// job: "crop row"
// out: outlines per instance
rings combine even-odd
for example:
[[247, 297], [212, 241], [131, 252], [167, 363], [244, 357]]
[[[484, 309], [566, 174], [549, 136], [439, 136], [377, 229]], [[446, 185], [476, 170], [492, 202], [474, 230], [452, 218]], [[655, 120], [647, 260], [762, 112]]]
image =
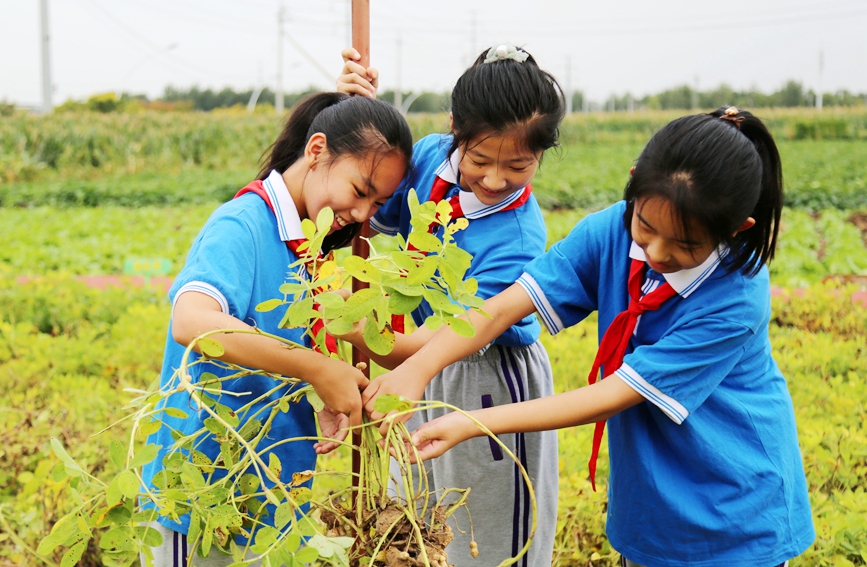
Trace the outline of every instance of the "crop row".
[[[47, 205], [60, 207], [117, 205], [122, 206], [170, 205], [224, 202], [256, 174], [259, 153], [251, 153], [247, 162], [213, 159], [207, 164], [178, 164], [164, 167], [157, 163], [140, 164], [137, 170], [116, 170], [107, 166], [87, 173], [87, 168], [80, 168], [75, 173], [58, 171], [55, 175], [38, 180], [0, 183], [0, 207], [18, 207]], [[867, 208], [867, 149], [862, 141], [831, 140], [827, 141], [805, 140], [779, 143], [782, 156], [787, 206], [815, 211], [827, 208], [850, 209]], [[603, 143], [569, 143], [546, 154], [534, 183], [535, 194], [544, 208], [554, 209], [571, 208], [599, 209], [621, 198], [629, 169], [642, 150], [642, 143], [607, 142]]]
[[[43, 117], [18, 114], [0, 119], [0, 184], [73, 178], [79, 180], [110, 178], [144, 171], [170, 173], [182, 168], [225, 170], [254, 168], [262, 153], [274, 141], [283, 121], [272, 115], [242, 115], [222, 113], [172, 113], [144, 112], [133, 114], [59, 114]], [[561, 126], [561, 140], [566, 148], [612, 144], [623, 160], [631, 160], [653, 133], [670, 120], [684, 112], [661, 112], [572, 114]], [[807, 140], [843, 140], [854, 141], [867, 139], [867, 109], [853, 108], [822, 111], [766, 109], [761, 112], [778, 141]], [[416, 139], [428, 133], [445, 131], [448, 126], [447, 115], [411, 115], [409, 121]], [[833, 162], [828, 164], [832, 170], [838, 169]]]
[[[192, 241], [216, 205], [204, 204], [173, 207], [139, 207], [62, 208], [40, 207], [29, 209], [0, 208], [0, 264], [20, 275], [40, 275], [59, 271], [74, 274], [122, 274], [126, 260], [132, 258], [164, 258], [170, 261], [172, 275], [181, 269]], [[867, 247], [864, 240], [867, 229], [867, 215], [830, 209], [814, 214], [794, 209], [785, 209], [777, 255], [771, 266], [772, 280], [779, 285], [807, 285], [831, 275], [867, 275]], [[562, 239], [586, 211], [578, 209], [546, 212], [550, 243]]]

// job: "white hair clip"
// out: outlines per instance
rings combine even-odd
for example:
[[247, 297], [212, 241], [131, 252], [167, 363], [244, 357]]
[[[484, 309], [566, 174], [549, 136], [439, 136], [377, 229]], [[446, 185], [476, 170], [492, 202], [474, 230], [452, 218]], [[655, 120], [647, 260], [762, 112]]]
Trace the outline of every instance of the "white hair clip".
[[492, 47], [488, 52], [484, 61], [484, 63], [490, 63], [502, 60], [513, 60], [519, 62], [524, 62], [529, 57], [529, 53], [521, 50], [510, 44], [502, 44], [496, 47]]

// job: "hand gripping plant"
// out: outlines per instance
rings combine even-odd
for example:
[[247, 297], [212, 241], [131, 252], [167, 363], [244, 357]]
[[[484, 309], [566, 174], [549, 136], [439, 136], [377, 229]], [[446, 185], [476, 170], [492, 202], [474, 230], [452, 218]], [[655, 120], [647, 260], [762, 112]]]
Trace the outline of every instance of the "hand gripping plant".
[[[175, 519], [189, 513], [190, 560], [213, 553], [230, 554], [238, 567], [260, 560], [263, 566], [299, 566], [316, 561], [318, 565], [354, 566], [448, 566], [444, 548], [453, 539], [446, 519], [465, 503], [469, 489], [452, 488], [439, 495], [430, 493], [423, 473], [415, 484], [409, 464], [413, 448], [405, 442], [409, 432], [398, 422], [380, 443], [377, 421], [361, 425], [361, 464], [357, 485], [317, 503], [308, 484], [315, 471], [300, 471], [284, 476], [280, 460], [271, 450], [279, 445], [311, 438], [274, 439], [268, 436], [275, 417], [306, 396], [317, 412], [324, 406], [312, 388], [299, 380], [217, 361], [224, 348], [212, 335], [229, 332], [264, 334], [282, 342], [286, 348], [308, 348], [257, 329], [208, 332], [191, 343], [170, 383], [161, 388], [158, 381], [128, 404], [131, 433], [126, 445], [112, 440], [108, 456], [118, 472], [106, 481], [91, 474], [68, 454], [57, 439], [51, 443], [60, 462], [51, 474], [55, 481], [64, 481], [77, 506], [58, 522], [36, 551], [44, 556], [63, 546], [62, 567], [75, 565], [96, 536], [105, 565], [128, 566], [142, 553], [148, 564], [153, 558], [150, 548], [161, 544], [161, 534], [148, 525], [160, 515]], [[370, 284], [347, 299], [325, 292], [343, 287], [342, 273], [332, 258], [319, 259], [319, 250], [333, 220], [333, 212], [324, 209], [315, 223], [305, 219], [301, 225], [310, 245], [298, 249], [309, 276], [285, 283], [279, 291], [284, 297], [263, 302], [255, 308], [264, 312], [287, 306], [281, 327], [304, 327], [321, 352], [327, 353], [325, 328], [340, 335], [363, 321], [365, 339], [372, 351], [386, 355], [395, 346], [390, 316], [408, 314], [426, 299], [435, 313], [424, 323], [433, 329], [445, 324], [461, 335], [472, 336], [474, 328], [460, 316], [468, 308], [479, 309], [484, 302], [475, 295], [476, 280], [464, 278], [472, 257], [454, 244], [453, 234], [467, 226], [467, 219], [452, 220], [448, 202], [419, 204], [414, 192], [410, 196], [413, 229], [407, 243], [400, 239], [397, 249], [380, 254], [373, 250], [369, 258], [347, 257], [341, 271]], [[155, 460], [161, 447], [140, 440], [158, 429], [164, 416], [186, 419], [186, 411], [165, 405], [167, 397], [180, 392], [189, 396], [191, 410], [207, 413], [203, 428], [186, 435], [176, 431], [152, 490], [142, 482], [141, 467]], [[273, 388], [233, 410], [223, 403], [223, 397], [244, 395], [221, 388], [223, 382], [255, 373], [273, 379]], [[384, 395], [378, 402], [377, 411], [412, 412], [412, 402]], [[190, 368], [205, 361], [227, 369], [226, 377], [206, 372], [193, 384]], [[198, 449], [205, 438], [219, 443], [219, 453], [213, 460]], [[390, 477], [390, 457], [401, 463], [401, 478]], [[442, 241], [431, 234], [438, 225], [444, 227]], [[453, 407], [427, 400], [425, 407]], [[401, 497], [394, 497], [388, 487], [399, 486]], [[344, 359], [344, 345], [331, 356]], [[191, 361], [195, 347], [203, 356]], [[444, 505], [445, 498], [457, 495], [452, 504]]]

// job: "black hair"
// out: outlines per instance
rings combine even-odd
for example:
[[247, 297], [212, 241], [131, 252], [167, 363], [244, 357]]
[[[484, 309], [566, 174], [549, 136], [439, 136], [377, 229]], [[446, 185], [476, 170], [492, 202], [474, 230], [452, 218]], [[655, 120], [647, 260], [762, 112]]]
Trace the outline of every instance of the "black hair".
[[523, 62], [507, 59], [484, 63], [489, 50], [485, 49], [457, 81], [451, 95], [451, 110], [453, 121], [453, 140], [449, 154], [478, 137], [486, 135], [501, 135], [511, 132], [518, 132], [525, 148], [535, 154], [559, 145], [559, 126], [565, 114], [565, 101], [562, 89], [554, 77], [540, 68], [531, 54], [519, 49], [528, 58]]
[[[294, 163], [303, 157], [306, 144], [315, 133], [323, 133], [326, 137], [326, 145], [331, 163], [345, 155], [364, 160], [373, 151], [381, 157], [394, 153], [403, 158], [406, 175], [411, 171], [412, 134], [406, 121], [395, 108], [384, 102], [366, 97], [350, 97], [344, 93], [326, 92], [313, 94], [305, 98], [295, 107], [278, 138], [268, 149], [257, 178], [261, 180], [266, 178], [273, 169], [282, 174]], [[323, 244], [323, 252], [348, 245], [361, 228], [361, 223], [352, 223], [326, 237]]]
[[[671, 122], [656, 133], [647, 144], [636, 162], [633, 174], [625, 188], [624, 198], [628, 204], [624, 220], [629, 231], [636, 198], [662, 197], [670, 202], [681, 226], [684, 237], [690, 239], [690, 231], [703, 230], [714, 242], [727, 244], [730, 257], [725, 261], [727, 271], [742, 270], [746, 275], [753, 276], [774, 257], [783, 200], [783, 183], [780, 157], [772, 136], [763, 123], [749, 112], [724, 107], [710, 113], [683, 117]], [[732, 236], [748, 217], [755, 218], [755, 225]]]

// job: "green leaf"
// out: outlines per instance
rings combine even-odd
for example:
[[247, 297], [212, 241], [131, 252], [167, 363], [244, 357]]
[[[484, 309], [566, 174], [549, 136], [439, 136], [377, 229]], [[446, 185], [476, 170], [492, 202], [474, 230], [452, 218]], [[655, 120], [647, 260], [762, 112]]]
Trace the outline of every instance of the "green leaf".
[[180, 475], [181, 482], [189, 489], [198, 489], [202, 488], [207, 484], [201, 472], [196, 466], [186, 460], [181, 467], [182, 471]]
[[296, 505], [301, 506], [309, 502], [313, 498], [313, 493], [311, 489], [307, 487], [299, 487], [293, 488], [290, 492], [290, 496]]
[[225, 352], [224, 348], [221, 343], [213, 339], [207, 338], [199, 339], [198, 344], [199, 349], [203, 355], [212, 358], [218, 358], [224, 354]]
[[105, 494], [106, 500], [106, 504], [109, 506], [113, 506], [120, 502], [123, 497], [123, 493], [120, 488], [117, 476], [109, 483]]
[[414, 403], [404, 397], [394, 394], [385, 394], [378, 397], [374, 404], [374, 410], [379, 413], [387, 414], [393, 411], [400, 412], [412, 409]]
[[261, 484], [258, 476], [251, 474], [245, 474], [238, 480], [238, 486], [242, 494], [247, 495], [255, 493]]
[[360, 281], [371, 283], [382, 281], [382, 273], [374, 266], [362, 258], [357, 256], [350, 256], [343, 262], [343, 268], [353, 277]]
[[152, 419], [152, 420], [141, 422], [139, 426], [139, 430], [143, 435], [148, 436], [154, 433], [159, 430], [161, 426], [161, 422], [157, 420]]
[[472, 324], [463, 318], [455, 317], [445, 317], [444, 322], [457, 334], [464, 337], [471, 337], [475, 335], [475, 330]]
[[232, 442], [221, 442], [220, 445], [220, 455], [222, 456], [224, 464], [227, 468], [231, 468], [234, 464], [234, 458], [235, 444]]
[[334, 222], [334, 213], [330, 207], [325, 207], [319, 211], [316, 220], [316, 227], [318, 232], [327, 234], [330, 230]]
[[307, 297], [292, 304], [287, 311], [288, 321], [289, 328], [306, 327], [311, 319], [321, 318], [321, 314], [314, 308], [314, 301], [312, 297]]
[[268, 468], [279, 478], [282, 471], [282, 464], [279, 458], [275, 453], [271, 452], [269, 455], [268, 464]]
[[400, 269], [409, 271], [418, 265], [419, 261], [423, 261], [423, 256], [419, 257], [420, 255], [416, 252], [409, 252], [398, 250], [391, 252], [390, 256], [395, 265]]
[[126, 468], [125, 466], [126, 452], [123, 445], [117, 440], [111, 440], [109, 447], [109, 453], [111, 461], [118, 469], [122, 470]]
[[129, 470], [125, 470], [118, 475], [117, 480], [118, 488], [123, 495], [128, 498], [133, 498], [138, 494], [140, 485], [139, 480], [133, 471]]
[[345, 335], [350, 332], [351, 332], [355, 322], [339, 317], [326, 323], [325, 327], [328, 332], [338, 336]]
[[319, 558], [319, 552], [316, 548], [307, 546], [299, 550], [295, 554], [295, 560], [301, 563], [307, 564], [312, 562]]
[[313, 239], [315, 235], [316, 231], [316, 224], [312, 220], [304, 218], [306, 219], [302, 219], [301, 224], [302, 233], [308, 241]]
[[73, 538], [78, 538], [81, 532], [77, 522], [73, 520], [74, 515], [70, 514], [60, 519], [53, 527], [49, 535], [44, 538], [40, 543], [37, 549], [37, 553], [41, 555], [45, 555], [49, 554], [57, 547], [67, 542]]
[[248, 441], [252, 439], [257, 435], [258, 435], [262, 428], [262, 422], [258, 419], [250, 419], [242, 426], [238, 432], [242, 438]]
[[90, 538], [77, 542], [67, 549], [62, 558], [61, 563], [61, 567], [73, 567], [77, 565], [87, 547]]
[[384, 355], [388, 354], [394, 349], [395, 343], [395, 333], [388, 327], [384, 328], [381, 332], [378, 330], [376, 322], [373, 317], [368, 317], [365, 324], [363, 332], [364, 343], [370, 348], [373, 353], [380, 355]]
[[319, 412], [324, 409], [325, 405], [318, 394], [313, 389], [309, 389], [305, 394], [308, 401], [312, 407], [315, 412]]
[[255, 312], [269, 312], [287, 303], [283, 300], [279, 299], [271, 299], [260, 303], [255, 306]]
[[109, 530], [101, 537], [99, 545], [103, 549], [116, 552], [129, 551], [135, 550], [135, 545], [130, 528], [127, 526], [119, 526]]
[[420, 294], [415, 297], [403, 294], [396, 290], [393, 289], [389, 291], [388, 302], [388, 312], [399, 315], [409, 315], [421, 302], [422, 298]]
[[171, 417], [181, 419], [185, 419], [189, 416], [187, 413], [180, 409], [172, 407], [165, 407], [163, 410], [165, 414], [169, 415]]
[[145, 526], [138, 526], [134, 528], [136, 536], [143, 544], [149, 547], [159, 547], [163, 542], [163, 538], [159, 531], [153, 528]]
[[76, 471], [83, 472], [81, 468], [69, 455], [63, 447], [59, 440], [53, 437], [50, 442], [55, 455], [66, 465], [67, 469], [71, 469]]
[[465, 309], [462, 307], [451, 302], [447, 295], [439, 291], [432, 289], [425, 289], [424, 298], [435, 312], [442, 312], [455, 315], [461, 315], [465, 313]]
[[201, 553], [203, 557], [207, 557], [209, 554], [213, 539], [213, 530], [211, 527], [210, 522], [207, 522], [202, 532], [201, 549]]
[[441, 327], [444, 322], [443, 317], [437, 313], [426, 318], [424, 325], [429, 329], [433, 331], [437, 330]]
[[294, 516], [295, 507], [289, 502], [284, 502], [277, 507], [274, 517], [275, 525], [278, 529], [281, 529], [289, 523]]
[[192, 454], [192, 462], [205, 473], [208, 474], [212, 473], [216, 469], [213, 465], [213, 461], [204, 453], [195, 449]]
[[367, 316], [379, 303], [382, 296], [380, 292], [372, 288], [360, 289], [352, 295], [346, 302], [345, 310], [342, 317], [345, 321], [356, 322]]
[[288, 295], [303, 292], [308, 290], [308, 286], [304, 284], [300, 283], [284, 283], [279, 287], [279, 291], [281, 294]]
[[439, 263], [439, 256], [427, 256], [422, 264], [422, 265], [410, 271], [406, 279], [406, 283], [410, 285], [423, 284], [428, 283], [435, 273]]
[[389, 293], [396, 291], [401, 294], [414, 297], [421, 297], [424, 292], [424, 286], [420, 284], [409, 284], [404, 281], [400, 281], [390, 282], [385, 286]]
[[315, 302], [321, 305], [326, 309], [342, 309], [345, 302], [342, 296], [335, 292], [329, 292], [325, 293], [316, 294]]
[[427, 252], [434, 252], [439, 250], [442, 246], [442, 242], [436, 237], [425, 231], [413, 230], [409, 236], [409, 244], [422, 251]]
[[221, 404], [217, 404], [214, 409], [215, 413], [228, 425], [233, 428], [237, 427], [240, 421], [236, 413], [232, 409], [227, 406]]
[[227, 430], [225, 426], [221, 424], [218, 420], [212, 417], [204, 418], [203, 424], [207, 430], [215, 435], [220, 437], [225, 436]]

